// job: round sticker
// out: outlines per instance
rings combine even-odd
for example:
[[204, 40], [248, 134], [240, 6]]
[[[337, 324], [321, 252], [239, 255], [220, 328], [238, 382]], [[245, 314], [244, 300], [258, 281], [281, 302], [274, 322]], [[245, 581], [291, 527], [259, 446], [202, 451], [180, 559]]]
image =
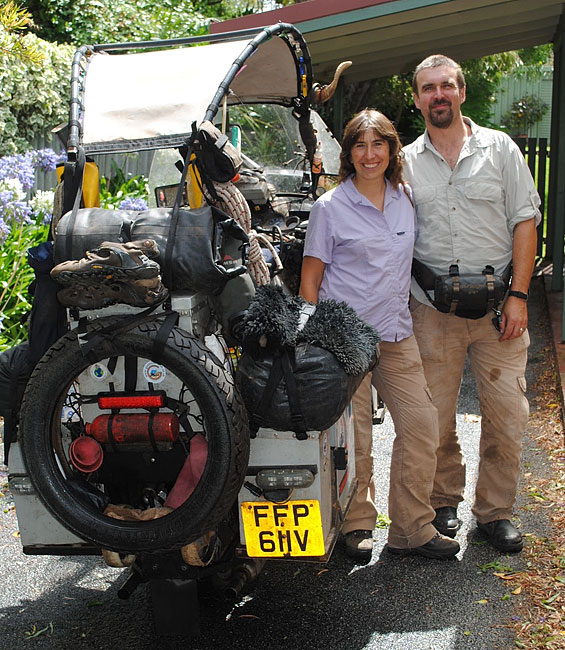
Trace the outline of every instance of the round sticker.
[[106, 377], [108, 373], [108, 370], [105, 365], [101, 364], [95, 364], [90, 367], [90, 374], [93, 379], [97, 381], [103, 381]]
[[166, 375], [166, 369], [161, 365], [150, 361], [145, 364], [143, 370], [143, 374], [146, 380], [153, 383], [161, 383], [165, 379]]

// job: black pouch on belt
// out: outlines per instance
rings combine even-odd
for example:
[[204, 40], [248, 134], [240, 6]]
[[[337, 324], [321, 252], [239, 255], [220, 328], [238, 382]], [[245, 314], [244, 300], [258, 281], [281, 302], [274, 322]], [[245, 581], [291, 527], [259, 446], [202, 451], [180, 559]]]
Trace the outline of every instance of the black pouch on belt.
[[[448, 274], [437, 275], [421, 262], [413, 259], [412, 273], [419, 285], [423, 289], [431, 303], [440, 311], [444, 313], [452, 313], [460, 317], [472, 319], [479, 319], [502, 301], [509, 285], [511, 274], [511, 263], [507, 266], [502, 275], [495, 275], [493, 266], [486, 265], [481, 273], [471, 274], [460, 274], [458, 265], [454, 264], [450, 266]], [[434, 290], [433, 300], [427, 291]]]

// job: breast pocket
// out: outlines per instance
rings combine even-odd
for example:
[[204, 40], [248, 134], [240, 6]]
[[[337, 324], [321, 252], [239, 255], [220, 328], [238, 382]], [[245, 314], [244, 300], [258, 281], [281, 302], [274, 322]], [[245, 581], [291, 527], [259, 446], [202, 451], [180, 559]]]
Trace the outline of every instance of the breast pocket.
[[413, 188], [413, 192], [414, 200], [417, 206], [428, 203], [435, 200], [436, 196], [436, 186], [419, 186]]
[[477, 200], [491, 202], [500, 202], [503, 198], [502, 186], [493, 183], [477, 182], [467, 182], [464, 187], [464, 193], [466, 198], [472, 200]]

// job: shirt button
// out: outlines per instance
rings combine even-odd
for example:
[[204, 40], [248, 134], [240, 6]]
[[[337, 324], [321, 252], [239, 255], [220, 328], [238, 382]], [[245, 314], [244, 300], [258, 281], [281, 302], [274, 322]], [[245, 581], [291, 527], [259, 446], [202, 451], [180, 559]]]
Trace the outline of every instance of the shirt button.
[[457, 208], [453, 207], [452, 210], [455, 211], [456, 209]]
[[450, 181], [449, 180], [448, 185], [452, 185], [452, 181]]

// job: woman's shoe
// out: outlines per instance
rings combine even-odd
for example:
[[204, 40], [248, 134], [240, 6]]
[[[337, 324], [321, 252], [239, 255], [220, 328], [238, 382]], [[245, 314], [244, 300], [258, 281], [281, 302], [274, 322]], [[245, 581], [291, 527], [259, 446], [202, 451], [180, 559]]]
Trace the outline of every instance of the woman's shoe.
[[461, 526], [461, 522], [457, 517], [457, 507], [446, 506], [435, 509], [436, 516], [434, 520], [431, 522], [438, 532], [447, 537], [454, 538]]
[[345, 534], [345, 550], [348, 557], [366, 562], [370, 561], [372, 555], [373, 545], [373, 540], [372, 531], [368, 530], [356, 530]]

